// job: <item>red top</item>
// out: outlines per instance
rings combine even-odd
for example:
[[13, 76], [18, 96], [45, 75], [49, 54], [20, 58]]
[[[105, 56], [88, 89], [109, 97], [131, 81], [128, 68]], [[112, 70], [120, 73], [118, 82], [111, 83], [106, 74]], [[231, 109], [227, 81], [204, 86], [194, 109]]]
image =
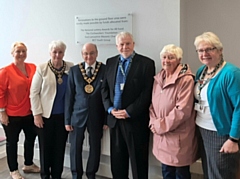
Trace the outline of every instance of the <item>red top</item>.
[[28, 77], [27, 77], [17, 68], [15, 64], [14, 65], [13, 63], [1, 69], [0, 70], [0, 108], [5, 108], [6, 110], [7, 115], [12, 116], [26, 116], [32, 113], [31, 110], [29, 94], [30, 96], [30, 88], [33, 76], [37, 67], [34, 64], [26, 63], [25, 64], [26, 71], [28, 75]]

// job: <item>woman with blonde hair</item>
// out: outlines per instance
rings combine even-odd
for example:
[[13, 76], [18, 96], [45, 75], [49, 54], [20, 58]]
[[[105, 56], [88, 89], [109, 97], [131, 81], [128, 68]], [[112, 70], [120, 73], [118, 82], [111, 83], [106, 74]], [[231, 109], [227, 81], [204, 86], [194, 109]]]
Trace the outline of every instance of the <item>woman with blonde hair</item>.
[[203, 143], [201, 150], [201, 155], [204, 174], [205, 178], [221, 179], [236, 178], [236, 174], [239, 166], [239, 159], [240, 155], [239, 150], [240, 128], [240, 90], [239, 86], [240, 82], [240, 69], [234, 65], [224, 60], [223, 55], [223, 46], [219, 38], [213, 32], [205, 32], [195, 38], [194, 44], [200, 61], [203, 65], [198, 70], [196, 74], [195, 97], [197, 101], [195, 104], [195, 108], [197, 112], [196, 123], [199, 129]]
[[34, 121], [30, 105], [30, 98], [29, 98], [31, 82], [36, 69], [35, 65], [31, 63], [26, 63], [25, 61], [27, 57], [27, 48], [25, 44], [21, 42], [15, 42], [12, 46], [11, 53], [14, 59], [13, 63], [1, 69], [0, 70], [0, 122], [1, 122], [6, 135], [6, 139], [7, 143], [6, 146], [7, 160], [10, 171], [10, 174], [13, 179], [24, 179], [21, 175], [18, 170], [17, 154], [19, 135], [22, 129], [25, 135], [24, 148], [24, 164], [23, 171], [27, 173], [36, 173], [40, 171], [39, 167], [33, 163], [34, 148], [34, 144], [36, 136]]

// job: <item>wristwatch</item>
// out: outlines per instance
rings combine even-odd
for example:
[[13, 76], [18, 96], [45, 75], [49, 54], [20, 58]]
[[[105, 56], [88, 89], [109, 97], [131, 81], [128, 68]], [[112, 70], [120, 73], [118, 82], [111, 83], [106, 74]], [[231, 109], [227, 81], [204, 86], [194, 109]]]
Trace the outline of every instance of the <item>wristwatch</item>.
[[5, 108], [0, 108], [0, 112], [4, 112], [5, 110]]
[[235, 143], [239, 143], [239, 139], [233, 138], [234, 137], [229, 137], [229, 141], [230, 140]]

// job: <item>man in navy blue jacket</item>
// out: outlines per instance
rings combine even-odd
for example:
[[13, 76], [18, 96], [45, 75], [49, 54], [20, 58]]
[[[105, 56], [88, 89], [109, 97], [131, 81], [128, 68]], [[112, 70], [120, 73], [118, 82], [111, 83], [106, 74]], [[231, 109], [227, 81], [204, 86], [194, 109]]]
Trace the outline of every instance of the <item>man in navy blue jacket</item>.
[[101, 140], [103, 133], [103, 128], [107, 128], [104, 124], [105, 117], [105, 113], [102, 101], [101, 92], [101, 87], [105, 71], [105, 65], [100, 62], [96, 61], [98, 55], [97, 46], [91, 43], [88, 43], [83, 46], [82, 51], [82, 55], [84, 62], [78, 64], [72, 67], [69, 72], [68, 82], [65, 99], [65, 126], [66, 130], [70, 132], [69, 136], [71, 145], [70, 151], [71, 169], [73, 179], [78, 179], [82, 178], [83, 173], [82, 158], [82, 147], [84, 139], [84, 135], [86, 128], [89, 134], [89, 140], [90, 148], [88, 161], [86, 170], [86, 174], [89, 179], [95, 179], [95, 175], [98, 170], [99, 166], [101, 150]]
[[149, 131], [148, 127], [149, 119], [149, 107], [151, 102], [151, 98], [153, 82], [153, 77], [155, 74], [155, 66], [154, 61], [149, 58], [134, 52], [134, 43], [132, 35], [127, 32], [121, 32], [116, 37], [116, 45], [120, 54], [110, 58], [107, 61], [105, 77], [102, 92], [103, 101], [105, 109], [108, 112], [107, 123], [110, 129], [111, 163], [111, 167], [113, 179], [128, 179], [129, 163], [130, 158], [133, 179], [148, 179], [148, 159], [149, 137]]

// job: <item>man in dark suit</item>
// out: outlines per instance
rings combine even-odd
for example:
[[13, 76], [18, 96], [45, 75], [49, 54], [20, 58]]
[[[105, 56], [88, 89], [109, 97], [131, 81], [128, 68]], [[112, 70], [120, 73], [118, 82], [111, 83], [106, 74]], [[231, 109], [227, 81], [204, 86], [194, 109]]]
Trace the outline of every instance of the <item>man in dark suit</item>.
[[101, 150], [101, 140], [103, 133], [103, 128], [108, 128], [104, 124], [105, 115], [105, 111], [103, 106], [101, 94], [101, 87], [105, 71], [105, 65], [100, 62], [96, 61], [98, 54], [97, 48], [95, 44], [88, 43], [83, 46], [82, 51], [83, 62], [70, 68], [66, 93], [65, 98], [65, 126], [66, 130], [70, 132], [69, 136], [71, 145], [70, 150], [71, 172], [72, 172], [73, 179], [81, 179], [83, 174], [82, 157], [82, 147], [84, 139], [84, 135], [86, 128], [89, 134], [89, 141], [90, 147], [89, 156], [87, 164], [86, 173], [88, 179], [95, 179], [95, 174], [98, 170], [99, 166]]
[[132, 35], [127, 32], [121, 32], [116, 37], [116, 45], [120, 55], [107, 59], [106, 72], [102, 92], [103, 101], [105, 109], [108, 112], [107, 123], [110, 129], [111, 163], [111, 168], [113, 179], [128, 179], [129, 159], [130, 158], [132, 173], [134, 179], [148, 179], [148, 159], [149, 137], [149, 131], [148, 127], [149, 119], [149, 107], [151, 102], [151, 98], [153, 81], [153, 77], [155, 74], [155, 66], [154, 61], [149, 58], [136, 53], [134, 50], [134, 43]]

